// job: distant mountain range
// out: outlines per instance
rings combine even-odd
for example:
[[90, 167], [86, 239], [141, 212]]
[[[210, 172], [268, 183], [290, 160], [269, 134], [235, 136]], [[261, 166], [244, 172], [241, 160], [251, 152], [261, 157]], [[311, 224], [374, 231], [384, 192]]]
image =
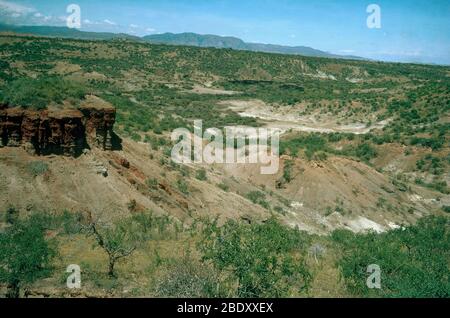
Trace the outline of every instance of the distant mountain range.
[[120, 33], [96, 32], [87, 32], [69, 28], [65, 27], [47, 26], [21, 26], [0, 24], [0, 32], [11, 32], [21, 34], [26, 34], [42, 36], [55, 37], [69, 38], [91, 40], [101, 40], [120, 39], [137, 40], [141, 40], [141, 37], [133, 36], [128, 34]]
[[237, 50], [243, 50], [259, 52], [275, 53], [301, 55], [308, 56], [334, 58], [359, 59], [364, 59], [356, 56], [349, 56], [337, 55], [304, 46], [286, 46], [269, 44], [255, 43], [248, 43], [236, 37], [225, 37], [214, 35], [202, 35], [194, 33], [182, 33], [178, 34], [168, 33], [159, 34], [144, 36], [143, 39], [148, 42], [153, 43], [180, 45], [185, 45], [201, 47], [229, 48]]
[[0, 32], [12, 32], [22, 34], [80, 39], [97, 40], [122, 39], [140, 41], [157, 44], [180, 45], [203, 47], [225, 48], [258, 52], [288, 54], [319, 57], [346, 59], [355, 59], [362, 60], [363, 58], [357, 56], [337, 55], [304, 46], [287, 46], [257, 43], [248, 43], [236, 37], [226, 37], [214, 35], [204, 35], [193, 33], [179, 33], [181, 34], [168, 33], [151, 35], [140, 37], [122, 33], [92, 32], [81, 31], [65, 27], [43, 26], [20, 26], [0, 24]]

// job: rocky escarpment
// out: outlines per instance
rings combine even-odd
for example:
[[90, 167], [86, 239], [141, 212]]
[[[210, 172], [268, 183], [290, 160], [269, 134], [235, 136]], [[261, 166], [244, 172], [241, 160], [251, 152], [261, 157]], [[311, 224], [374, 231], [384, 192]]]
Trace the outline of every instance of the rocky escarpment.
[[114, 107], [103, 105], [92, 105], [97, 100], [90, 98], [78, 109], [52, 110], [43, 110], [39, 111], [16, 108], [8, 108], [6, 105], [0, 106], [0, 147], [15, 147], [22, 146], [30, 152], [38, 155], [57, 154], [72, 156], [77, 156], [86, 148], [93, 146], [97, 146], [104, 150], [109, 150], [113, 149], [116, 137], [113, 132], [113, 128], [116, 113]]
[[86, 134], [86, 139], [91, 143], [105, 150], [112, 150], [117, 142], [117, 137], [112, 130], [115, 122], [116, 112], [114, 107], [97, 97], [92, 96], [84, 101], [79, 109], [83, 116], [83, 121]]

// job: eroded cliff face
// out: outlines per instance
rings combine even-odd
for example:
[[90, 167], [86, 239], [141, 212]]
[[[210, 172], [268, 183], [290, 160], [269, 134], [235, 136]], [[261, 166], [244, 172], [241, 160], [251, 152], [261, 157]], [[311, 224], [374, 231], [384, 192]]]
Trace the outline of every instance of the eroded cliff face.
[[86, 137], [89, 142], [105, 150], [112, 150], [113, 146], [113, 137], [114, 139], [113, 127], [115, 122], [115, 118], [116, 112], [114, 108], [98, 108], [85, 106], [79, 109], [83, 115], [85, 126]]
[[40, 111], [26, 110], [19, 108], [9, 108], [5, 105], [0, 105], [0, 147], [15, 147], [22, 146], [28, 151], [38, 155], [57, 154], [71, 156], [77, 156], [86, 148], [93, 146], [99, 147], [104, 150], [111, 150], [113, 147], [113, 140], [114, 136], [113, 129], [116, 112], [114, 108], [110, 106], [92, 105], [88, 102], [95, 102], [95, 99], [90, 98], [86, 104], [82, 105], [79, 109], [57, 110], [44, 110]]

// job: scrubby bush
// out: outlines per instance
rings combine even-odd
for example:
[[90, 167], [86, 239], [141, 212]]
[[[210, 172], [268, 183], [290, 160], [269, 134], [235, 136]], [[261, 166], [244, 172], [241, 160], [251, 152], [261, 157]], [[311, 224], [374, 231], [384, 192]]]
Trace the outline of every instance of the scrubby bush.
[[199, 169], [196, 173], [196, 179], [200, 180], [201, 181], [206, 181], [207, 179], [207, 174], [205, 169]]
[[377, 153], [373, 146], [367, 143], [363, 143], [359, 145], [358, 145], [354, 151], [355, 156], [365, 161], [368, 161], [376, 157], [377, 155]]
[[430, 138], [425, 138], [413, 137], [411, 140], [411, 145], [419, 145], [423, 147], [427, 147], [432, 149], [433, 150], [438, 150], [442, 148], [445, 142], [442, 137]]
[[283, 173], [283, 179], [286, 183], [290, 183], [293, 179], [293, 172], [294, 162], [291, 160], [286, 160], [285, 163]]
[[259, 191], [250, 191], [246, 196], [247, 198], [255, 204], [258, 204], [267, 209], [269, 209], [269, 204], [266, 200], [266, 196], [263, 192]]
[[[450, 273], [449, 265], [450, 257], [450, 226], [449, 219], [445, 217], [429, 217], [419, 220], [417, 225], [410, 226], [381, 234], [372, 233], [366, 234], [356, 234], [342, 230], [335, 231], [332, 235], [332, 239], [338, 244], [338, 248], [343, 251], [338, 263], [349, 291], [355, 295], [366, 297], [441, 297], [448, 298], [450, 294], [450, 285], [449, 281]], [[366, 285], [367, 275], [367, 267], [372, 264], [380, 265], [382, 289], [369, 289]]]
[[49, 169], [49, 168], [48, 164], [42, 161], [33, 161], [29, 163], [27, 167], [29, 172], [35, 177], [45, 174]]
[[319, 151], [326, 151], [328, 147], [327, 146], [327, 141], [321, 134], [315, 133], [310, 134], [302, 135], [292, 138], [285, 140], [281, 140], [280, 145], [280, 154], [289, 154], [293, 156], [297, 156], [300, 149], [304, 149], [306, 157], [309, 160], [313, 159], [314, 154]]
[[204, 266], [188, 256], [184, 256], [182, 260], [178, 261], [170, 265], [163, 276], [157, 280], [154, 292], [157, 297], [190, 298], [203, 298], [224, 297], [228, 296], [225, 289], [221, 287], [218, 273], [217, 273], [210, 269], [206, 270]]
[[82, 229], [81, 222], [83, 221], [83, 217], [81, 213], [76, 213], [65, 210], [61, 216], [59, 217], [61, 225], [62, 228], [65, 234], [75, 234], [80, 233], [81, 229]]
[[215, 268], [223, 273], [229, 273], [229, 288], [234, 289], [237, 297], [285, 297], [299, 292], [308, 290], [312, 277], [305, 263], [305, 256], [306, 241], [299, 231], [289, 228], [278, 223], [274, 218], [262, 224], [244, 224], [234, 221], [229, 221], [220, 228], [215, 221], [203, 227], [202, 236], [198, 249], [203, 253], [203, 260], [212, 264]]
[[177, 187], [180, 192], [186, 195], [189, 194], [189, 187], [186, 181], [180, 178], [180, 179], [177, 180]]
[[227, 192], [231, 189], [230, 188], [226, 183], [222, 182], [223, 183], [219, 183], [217, 186], [224, 191]]

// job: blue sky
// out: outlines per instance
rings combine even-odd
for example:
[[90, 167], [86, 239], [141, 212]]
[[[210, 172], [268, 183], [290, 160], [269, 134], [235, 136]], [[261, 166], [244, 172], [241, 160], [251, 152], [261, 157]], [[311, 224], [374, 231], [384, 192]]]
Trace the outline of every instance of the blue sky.
[[[372, 0], [368, 1], [356, 0], [158, 0], [139, 0], [131, 1], [111, 0], [107, 1], [93, 0], [0, 0], [0, 21], [6, 23], [35, 25], [65, 25], [66, 7], [73, 2], [81, 7], [82, 30], [93, 31], [123, 32], [138, 35], [171, 32], [194, 32], [198, 33], [237, 36], [245, 41], [288, 45], [303, 45], [338, 54], [348, 54], [389, 61], [416, 62], [450, 64], [450, 0]], [[368, 29], [366, 22], [369, 15], [366, 11], [367, 6], [373, 3], [381, 7], [381, 29]]]

